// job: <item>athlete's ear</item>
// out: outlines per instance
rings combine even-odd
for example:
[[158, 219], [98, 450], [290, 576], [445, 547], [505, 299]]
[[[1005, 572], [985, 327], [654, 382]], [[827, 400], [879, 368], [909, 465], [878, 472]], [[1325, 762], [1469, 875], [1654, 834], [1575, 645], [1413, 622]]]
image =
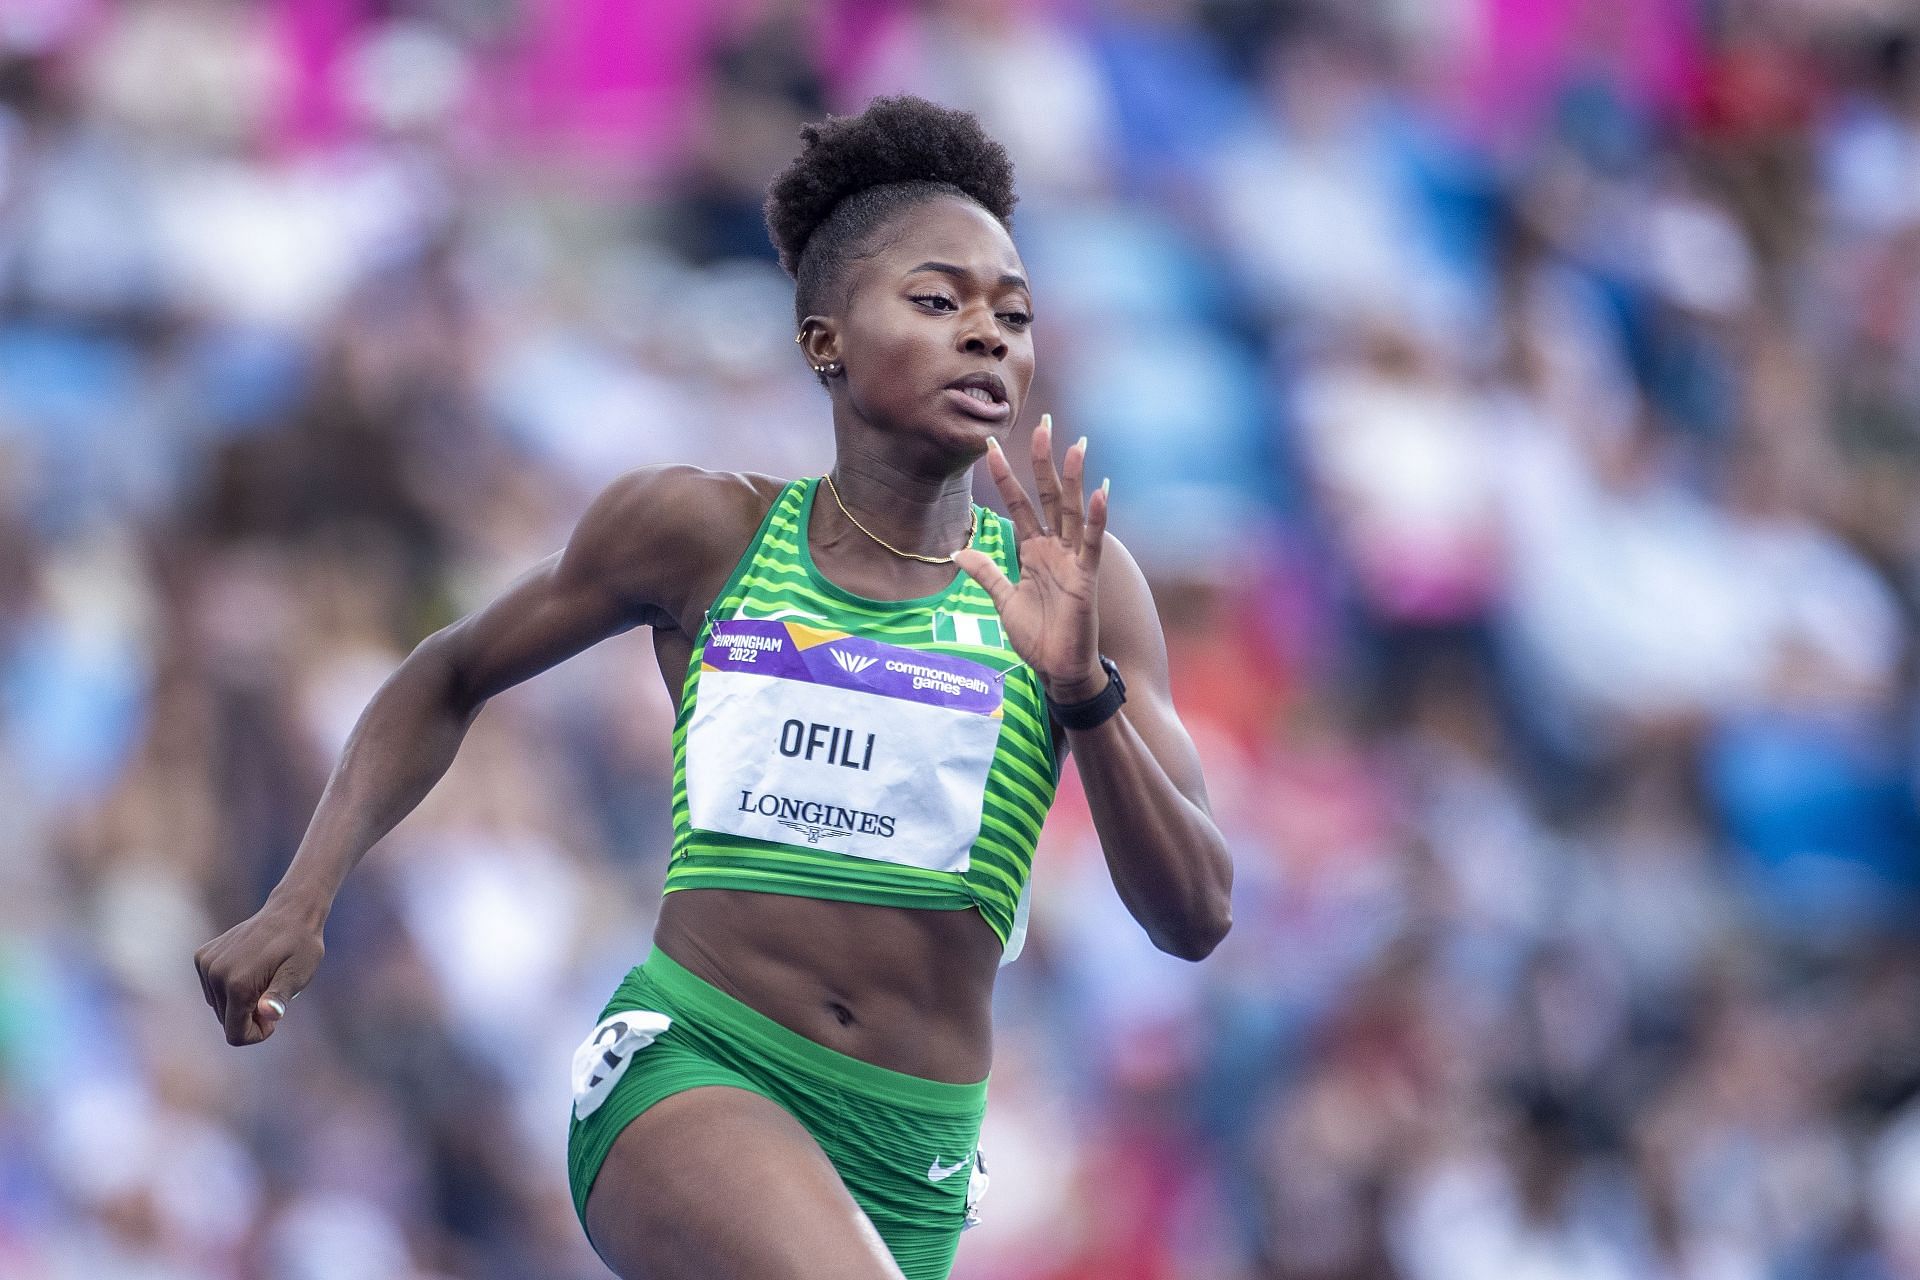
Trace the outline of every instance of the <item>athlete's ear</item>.
[[800, 322], [797, 339], [809, 364], [817, 369], [840, 361], [842, 356], [837, 327], [831, 318], [818, 315], [809, 315]]

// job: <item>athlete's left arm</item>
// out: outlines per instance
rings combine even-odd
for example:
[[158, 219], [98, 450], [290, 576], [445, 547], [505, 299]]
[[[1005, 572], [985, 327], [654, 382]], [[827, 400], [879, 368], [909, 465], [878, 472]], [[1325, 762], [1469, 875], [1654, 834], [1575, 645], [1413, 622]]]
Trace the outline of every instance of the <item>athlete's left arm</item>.
[[1198, 754], [1172, 703], [1165, 639], [1146, 579], [1129, 551], [1108, 532], [1100, 561], [1098, 604], [1100, 650], [1114, 662], [1126, 683], [1126, 701], [1118, 712], [1094, 729], [1068, 731], [1067, 735], [1112, 878], [1122, 900], [1160, 950], [1194, 961], [1208, 955], [1229, 930], [1232, 865], [1226, 843], [1210, 813]]
[[1067, 731], [1113, 880], [1125, 905], [1161, 950], [1194, 961], [1210, 953], [1230, 928], [1231, 861], [1223, 838], [1209, 812], [1198, 755], [1172, 707], [1165, 642], [1145, 578], [1129, 553], [1105, 531], [1108, 495], [1104, 485], [1082, 501], [1087, 442], [1083, 438], [1068, 449], [1062, 473], [1051, 453], [1051, 418], [1047, 415], [1032, 434], [1032, 462], [1040, 505], [1036, 509], [995, 440], [988, 443], [988, 468], [1015, 525], [1022, 570], [1016, 584], [985, 553], [969, 548], [955, 554], [955, 561], [990, 593], [1014, 650], [1037, 672], [1050, 695], [1061, 704], [1087, 700], [1105, 687], [1108, 677], [1096, 659], [1104, 651], [1126, 681], [1127, 700], [1118, 712], [1093, 729]]

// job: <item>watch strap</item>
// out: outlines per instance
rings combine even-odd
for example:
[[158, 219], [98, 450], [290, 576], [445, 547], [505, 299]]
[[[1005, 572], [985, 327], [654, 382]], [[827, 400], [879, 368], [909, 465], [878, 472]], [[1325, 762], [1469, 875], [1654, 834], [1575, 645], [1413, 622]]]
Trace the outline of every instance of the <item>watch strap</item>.
[[1116, 666], [1110, 658], [1101, 653], [1098, 661], [1108, 675], [1108, 684], [1099, 693], [1088, 699], [1071, 703], [1059, 703], [1049, 696], [1046, 701], [1051, 717], [1070, 730], [1085, 730], [1097, 727], [1113, 716], [1125, 701], [1125, 685]]

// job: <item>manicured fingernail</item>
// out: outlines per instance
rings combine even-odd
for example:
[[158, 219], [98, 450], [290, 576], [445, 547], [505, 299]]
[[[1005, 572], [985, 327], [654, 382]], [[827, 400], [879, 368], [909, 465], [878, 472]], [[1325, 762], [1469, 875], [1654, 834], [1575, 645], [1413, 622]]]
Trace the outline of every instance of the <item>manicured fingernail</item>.
[[1076, 443], [1076, 447], [1080, 449], [1084, 453], [1087, 447], [1087, 438], [1084, 434]]
[[1050, 432], [1051, 428], [1051, 417], [1050, 412], [1042, 415], [1040, 426], [1046, 429]]
[[987, 444], [990, 451], [996, 452], [1000, 452], [1000, 445], [997, 438], [989, 436]]
[[1104, 478], [1101, 487], [1101, 493], [1105, 495], [1109, 494], [1111, 481], [1110, 478]]
[[286, 1006], [278, 997], [266, 997], [264, 1002], [273, 1012], [276, 1018], [284, 1017], [286, 1012]]

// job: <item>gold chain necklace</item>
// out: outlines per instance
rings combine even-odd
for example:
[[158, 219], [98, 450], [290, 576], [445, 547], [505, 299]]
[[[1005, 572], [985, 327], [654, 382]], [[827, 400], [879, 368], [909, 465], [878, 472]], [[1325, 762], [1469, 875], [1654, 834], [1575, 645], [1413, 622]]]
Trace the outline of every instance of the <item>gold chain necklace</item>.
[[[861, 532], [890, 552], [901, 557], [932, 564], [953, 563], [956, 553], [943, 556], [929, 556], [903, 551], [893, 546], [864, 526], [847, 508], [840, 496], [830, 473], [823, 476], [833, 498], [843, 515]], [[970, 547], [974, 537], [978, 510], [970, 503], [969, 522], [966, 539], [961, 549]]]

